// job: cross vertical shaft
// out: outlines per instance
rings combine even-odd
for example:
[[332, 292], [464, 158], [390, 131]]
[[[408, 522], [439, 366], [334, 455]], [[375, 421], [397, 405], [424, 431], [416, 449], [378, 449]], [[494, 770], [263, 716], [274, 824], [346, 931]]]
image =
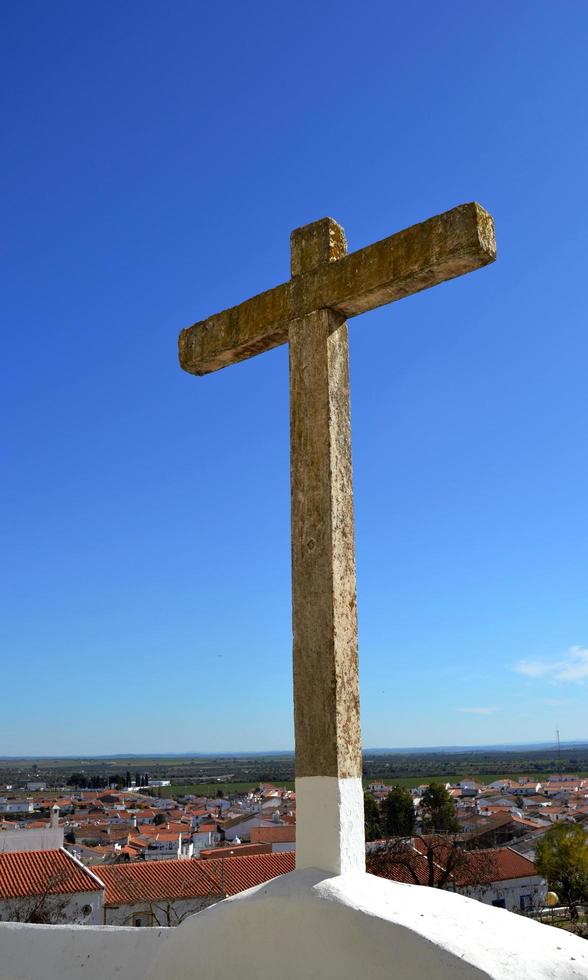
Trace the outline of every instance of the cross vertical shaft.
[[[365, 868], [361, 745], [359, 719], [358, 665], [347, 325], [340, 314], [321, 308], [289, 323], [290, 381], [293, 633], [294, 706], [296, 746], [297, 838], [297, 867], [314, 866], [338, 873]], [[304, 290], [304, 276], [346, 254], [344, 231], [330, 218], [293, 231], [291, 242], [292, 280]]]

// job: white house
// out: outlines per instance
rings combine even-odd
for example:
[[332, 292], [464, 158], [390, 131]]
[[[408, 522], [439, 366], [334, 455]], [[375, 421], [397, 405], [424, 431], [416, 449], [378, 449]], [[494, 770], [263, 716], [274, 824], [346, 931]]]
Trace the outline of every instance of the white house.
[[20, 799], [13, 799], [9, 800], [5, 798], [0, 798], [0, 813], [11, 814], [26, 813], [30, 813], [34, 812], [34, 805], [32, 801]]
[[104, 913], [104, 924], [109, 925], [143, 927], [179, 925], [186, 917], [218, 901], [224, 896], [214, 867], [218, 862], [192, 861], [163, 861], [147, 864], [141, 863], [100, 867], [99, 875], [105, 886]]
[[468, 886], [455, 886], [454, 891], [493, 906], [519, 912], [542, 906], [548, 889], [546, 880], [538, 874], [532, 861], [510, 848], [495, 848], [492, 852], [494, 868], [491, 881], [484, 885]]
[[201, 850], [215, 846], [221, 840], [221, 836], [219, 832], [210, 830], [206, 830], [200, 831], [198, 830], [193, 832], [192, 837], [193, 855], [196, 859], [199, 857]]
[[462, 797], [474, 797], [480, 794], [480, 787], [473, 779], [465, 779], [460, 781], [457, 785], [461, 791]]
[[371, 793], [385, 793], [389, 792], [391, 787], [384, 783], [380, 781], [373, 781], [368, 786], [368, 791]]
[[39, 851], [24, 851], [0, 853], [0, 921], [32, 922], [51, 924], [76, 924], [97, 925], [103, 923], [104, 895], [104, 885], [93, 873], [63, 849]]

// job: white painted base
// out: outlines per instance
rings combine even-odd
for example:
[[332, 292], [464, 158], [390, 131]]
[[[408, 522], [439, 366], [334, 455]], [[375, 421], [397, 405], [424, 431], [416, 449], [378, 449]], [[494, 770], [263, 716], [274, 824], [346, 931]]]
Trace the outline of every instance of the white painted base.
[[[145, 980], [272, 980], [279, 974], [280, 980], [460, 980], [588, 980], [588, 943], [583, 939], [459, 895], [432, 888], [402, 884], [359, 873], [332, 878], [309, 868], [291, 873], [218, 904], [184, 921], [154, 960]], [[48, 976], [42, 980], [59, 980]]]
[[364, 801], [362, 781], [359, 777], [342, 779], [324, 776], [296, 778], [296, 868], [315, 867], [338, 875], [358, 871], [365, 871]]

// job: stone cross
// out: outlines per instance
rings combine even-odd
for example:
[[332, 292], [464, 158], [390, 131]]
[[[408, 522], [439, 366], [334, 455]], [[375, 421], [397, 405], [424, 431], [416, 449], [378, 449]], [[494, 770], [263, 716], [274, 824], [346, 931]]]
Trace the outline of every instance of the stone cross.
[[346, 319], [492, 263], [496, 256], [493, 220], [476, 202], [453, 209], [348, 255], [343, 229], [329, 217], [295, 230], [291, 236], [291, 280], [183, 330], [178, 341], [181, 368], [196, 375], [207, 374], [288, 342], [290, 374], [292, 588], [293, 594], [293, 654], [297, 816], [297, 867], [319, 867], [336, 874], [365, 869], [361, 744], [359, 718], [358, 664], [347, 326]]

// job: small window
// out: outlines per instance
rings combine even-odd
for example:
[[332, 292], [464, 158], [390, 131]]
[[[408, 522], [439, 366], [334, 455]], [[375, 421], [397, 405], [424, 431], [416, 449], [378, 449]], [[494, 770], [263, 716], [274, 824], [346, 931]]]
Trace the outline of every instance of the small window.
[[532, 906], [532, 896], [529, 894], [525, 895], [520, 895], [520, 907], [521, 911], [529, 910]]
[[501, 898], [503, 899], [499, 899], [492, 901], [492, 905], [495, 907], [502, 908], [506, 908], [506, 906], [505, 899]]
[[141, 912], [143, 913], [133, 914], [132, 919], [132, 925], [135, 927], [148, 927], [152, 926], [153, 922], [153, 917], [152, 913], [148, 912]]

